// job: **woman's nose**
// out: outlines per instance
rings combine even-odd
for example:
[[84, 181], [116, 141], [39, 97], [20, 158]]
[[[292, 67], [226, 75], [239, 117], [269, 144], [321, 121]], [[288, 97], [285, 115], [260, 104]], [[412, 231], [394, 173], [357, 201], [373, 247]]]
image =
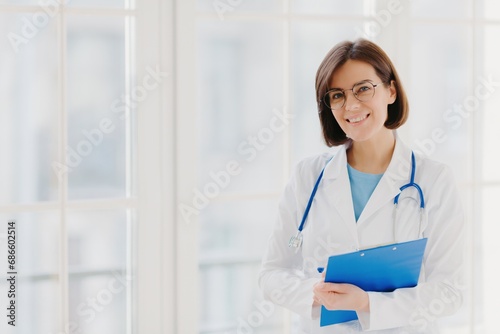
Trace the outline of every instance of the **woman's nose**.
[[345, 110], [354, 110], [360, 107], [359, 106], [360, 101], [355, 97], [353, 92], [351, 91], [347, 92], [346, 91], [345, 98], [345, 107], [344, 105]]

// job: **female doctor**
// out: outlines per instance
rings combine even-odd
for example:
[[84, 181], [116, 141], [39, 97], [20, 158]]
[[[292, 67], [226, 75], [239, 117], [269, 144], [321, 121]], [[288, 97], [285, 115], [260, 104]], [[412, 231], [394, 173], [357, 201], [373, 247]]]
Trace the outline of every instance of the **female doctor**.
[[[330, 50], [319, 67], [316, 77], [316, 91], [320, 121], [327, 146], [341, 146], [334, 155], [328, 153], [308, 158], [300, 162], [293, 173], [280, 202], [278, 216], [260, 272], [259, 283], [265, 298], [300, 315], [300, 333], [354, 333], [365, 331], [376, 333], [438, 333], [436, 322], [437, 318], [455, 313], [461, 305], [464, 222], [463, 212], [449, 167], [415, 153], [399, 139], [395, 130], [405, 123], [408, 116], [409, 108], [404, 89], [392, 62], [382, 49], [368, 40], [361, 39], [356, 41], [339, 43]], [[326, 266], [329, 256], [384, 244], [414, 240], [423, 237], [428, 238], [418, 285], [412, 288], [403, 288], [390, 292], [367, 292], [354, 285], [325, 283], [317, 268]], [[323, 327], [319, 327], [320, 305], [330, 310], [355, 310], [359, 320]], [[304, 226], [300, 226], [312, 192], [316, 188]], [[412, 183], [417, 186], [404, 186]]]

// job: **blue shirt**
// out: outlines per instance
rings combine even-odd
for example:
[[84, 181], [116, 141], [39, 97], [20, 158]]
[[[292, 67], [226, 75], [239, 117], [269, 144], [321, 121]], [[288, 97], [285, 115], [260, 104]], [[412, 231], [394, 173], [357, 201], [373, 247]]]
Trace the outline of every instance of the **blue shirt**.
[[347, 165], [350, 184], [355, 216], [356, 221], [357, 221], [372, 194], [383, 175], [384, 174], [372, 174], [361, 172], [353, 168], [349, 164]]

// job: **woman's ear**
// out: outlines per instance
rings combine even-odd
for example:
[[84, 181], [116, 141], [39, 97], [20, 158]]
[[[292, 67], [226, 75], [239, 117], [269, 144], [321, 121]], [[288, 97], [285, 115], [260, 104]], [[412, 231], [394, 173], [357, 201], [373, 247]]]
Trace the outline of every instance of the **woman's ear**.
[[396, 82], [393, 80], [391, 80], [389, 88], [390, 95], [389, 96], [389, 104], [393, 104], [395, 101], [397, 97], [397, 95]]

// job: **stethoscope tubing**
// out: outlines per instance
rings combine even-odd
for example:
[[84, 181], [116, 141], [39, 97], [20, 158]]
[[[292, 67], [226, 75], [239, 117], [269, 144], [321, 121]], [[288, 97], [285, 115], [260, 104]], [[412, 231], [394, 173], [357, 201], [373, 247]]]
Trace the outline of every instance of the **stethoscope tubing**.
[[425, 201], [422, 189], [421, 188], [414, 180], [415, 178], [416, 166], [416, 162], [414, 153], [412, 151], [412, 167], [410, 179], [410, 182], [400, 187], [400, 193], [394, 197], [394, 205], [395, 203], [396, 207], [399, 202], [399, 198], [402, 192], [406, 189], [410, 187], [412, 187], [416, 188], [419, 194], [420, 200], [420, 208], [423, 209], [425, 208]]
[[[418, 236], [419, 238], [421, 234], [421, 227], [424, 215], [425, 215], [425, 200], [423, 192], [420, 186], [415, 182], [416, 162], [414, 153], [412, 150], [411, 163], [411, 167], [410, 181], [406, 184], [400, 187], [400, 193], [396, 195], [394, 199], [393, 220], [393, 237], [396, 242], [396, 219], [399, 201], [400, 196], [405, 189], [413, 187], [418, 191], [420, 203], [420, 216]], [[289, 243], [289, 247], [294, 247], [298, 249], [302, 244], [302, 235], [301, 235], [315, 196], [324, 173], [326, 166], [322, 170], [315, 184], [309, 199], [296, 235], [291, 237]], [[332, 158], [327, 161], [326, 165], [328, 164]]]

